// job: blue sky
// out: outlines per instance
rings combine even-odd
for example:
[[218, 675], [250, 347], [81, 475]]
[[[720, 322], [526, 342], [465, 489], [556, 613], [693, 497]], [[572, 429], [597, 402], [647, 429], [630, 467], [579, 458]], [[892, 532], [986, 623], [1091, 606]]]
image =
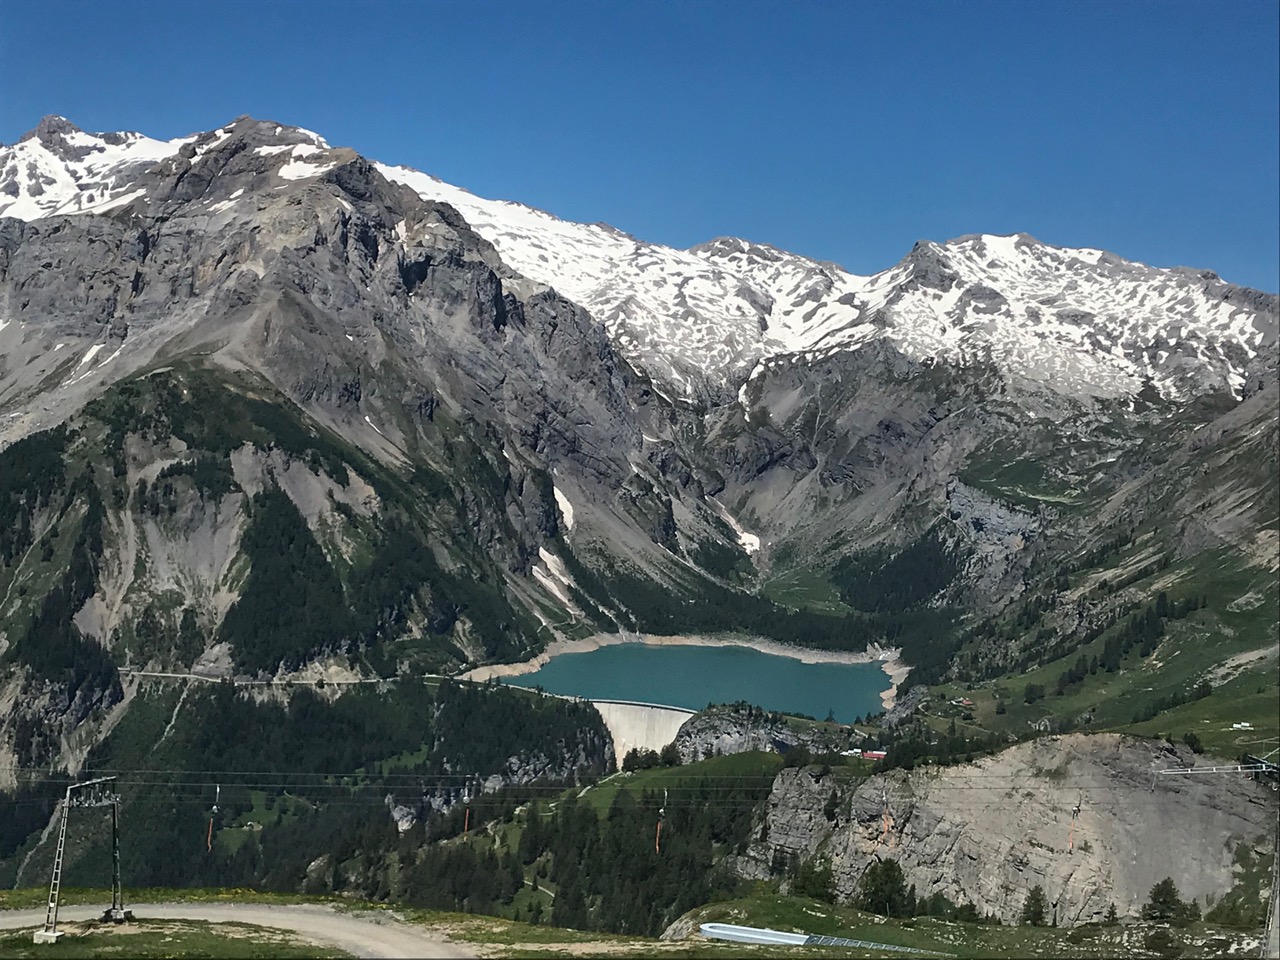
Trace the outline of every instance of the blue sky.
[[412, 165], [485, 196], [518, 199], [572, 220], [605, 221], [648, 240], [684, 247], [720, 235], [745, 236], [867, 273], [891, 266], [920, 238], [943, 240], [970, 232], [1028, 232], [1051, 244], [1101, 247], [1148, 263], [1211, 268], [1230, 280], [1275, 292], [1280, 286], [1280, 6], [1272, 0], [1210, 2], [831, 2], [730, 0], [621, 2], [331, 2], [320, 0], [116, 2], [0, 0], [0, 141], [13, 142], [45, 113], [61, 113], [88, 130], [130, 129], [165, 138], [213, 128], [242, 113], [303, 126], [382, 161]]

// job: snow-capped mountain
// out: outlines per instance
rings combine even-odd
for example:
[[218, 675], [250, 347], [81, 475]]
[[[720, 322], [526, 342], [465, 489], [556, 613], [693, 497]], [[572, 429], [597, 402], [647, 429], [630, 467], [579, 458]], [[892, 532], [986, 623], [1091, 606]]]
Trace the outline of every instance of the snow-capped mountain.
[[0, 149], [0, 215], [29, 220], [64, 214], [103, 212], [116, 208], [138, 195], [130, 190], [135, 174], [174, 154], [195, 136], [173, 141], [158, 141], [134, 132], [86, 134], [61, 117], [47, 117], [15, 145]]
[[993, 360], [1010, 379], [1072, 395], [1111, 397], [1137, 394], [1148, 380], [1163, 393], [1177, 397], [1214, 388], [1240, 392], [1251, 360], [1277, 344], [1276, 298], [1223, 282], [1213, 273], [1148, 267], [1096, 249], [1059, 249], [1026, 236], [966, 236], [945, 244], [923, 241], [898, 265], [872, 276], [856, 276], [836, 266], [736, 238], [722, 238], [684, 251], [642, 241], [605, 225], [571, 223], [518, 203], [486, 200], [410, 168], [378, 165], [383, 174], [416, 190], [422, 197], [452, 204], [516, 271], [551, 286], [594, 312], [626, 356], [656, 379], [687, 398], [705, 387], [733, 385], [760, 362], [792, 354], [823, 356], [885, 337], [913, 359]]
[[897, 266], [868, 278], [852, 275], [837, 267], [734, 239], [719, 240], [695, 249], [706, 259], [722, 263], [771, 297], [775, 313], [761, 352], [827, 355], [884, 336], [914, 360], [932, 358], [961, 364], [974, 359], [992, 360], [1010, 380], [1073, 395], [1109, 397], [1137, 394], [1148, 379], [1164, 394], [1177, 396], [1217, 388], [1240, 392], [1249, 364], [1263, 351], [1276, 349], [1276, 299], [1221, 282], [1213, 273], [1153, 268], [1097, 250], [1056, 248], [1023, 234], [1012, 236], [974, 235], [941, 244], [923, 241]]
[[[639, 240], [608, 225], [572, 223], [519, 203], [484, 199], [414, 169], [375, 164], [381, 174], [430, 200], [448, 202], [496, 249], [508, 267], [583, 305], [604, 324], [620, 352], [668, 395], [689, 399], [736, 389], [772, 359], [790, 356], [821, 357], [886, 338], [911, 359], [994, 363], [1011, 383], [1075, 397], [1135, 396], [1148, 381], [1165, 396], [1182, 397], [1216, 389], [1239, 394], [1257, 360], [1274, 354], [1277, 342], [1277, 297], [1225, 283], [1213, 273], [1150, 267], [1099, 250], [1054, 248], [1025, 235], [963, 237], [946, 243], [920, 242], [899, 264], [865, 277], [762, 244], [726, 237], [685, 251]], [[231, 127], [163, 142], [134, 133], [87, 134], [60, 118], [47, 118], [16, 145], [0, 149], [0, 215], [26, 219], [117, 210], [138, 198], [137, 175], [162, 161], [179, 156], [194, 161], [231, 135]], [[256, 148], [280, 156], [279, 176], [288, 180], [316, 176], [328, 167], [316, 157], [329, 150], [327, 142], [309, 131], [277, 127], [282, 143]]]
[[[12, 146], [0, 147], [0, 215], [29, 221], [51, 216], [107, 212], [124, 206], [143, 194], [135, 185], [138, 176], [166, 159], [182, 156], [193, 161], [231, 136], [231, 125], [209, 132], [165, 141], [155, 140], [137, 132], [85, 133], [62, 117], [49, 116]], [[329, 147], [321, 137], [299, 128], [288, 128], [292, 134], [302, 134], [317, 151]]]

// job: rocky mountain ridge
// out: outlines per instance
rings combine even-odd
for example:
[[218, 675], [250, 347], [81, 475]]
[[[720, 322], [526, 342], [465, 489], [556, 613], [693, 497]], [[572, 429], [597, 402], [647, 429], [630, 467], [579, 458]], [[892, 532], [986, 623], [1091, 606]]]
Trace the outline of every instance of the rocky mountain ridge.
[[762, 364], [794, 354], [813, 360], [886, 338], [912, 359], [941, 359], [956, 363], [991, 361], [1011, 380], [1030, 390], [1079, 397], [1133, 397], [1149, 382], [1162, 394], [1184, 397], [1215, 388], [1239, 392], [1258, 368], [1257, 357], [1277, 347], [1276, 296], [1225, 284], [1209, 271], [1151, 268], [1096, 249], [1058, 249], [1026, 236], [968, 236], [942, 244], [922, 240], [899, 265], [869, 277], [739, 238], [721, 238], [683, 252], [638, 240], [606, 226], [571, 224], [515, 203], [488, 201], [406, 167], [379, 167], [387, 177], [456, 207], [514, 268], [583, 304], [604, 322], [621, 353], [678, 397], [694, 399], [759, 375]]
[[752, 751], [783, 752], [793, 747], [801, 747], [815, 754], [836, 752], [850, 747], [851, 737], [847, 730], [826, 728], [811, 724], [803, 726], [788, 722], [785, 717], [747, 704], [732, 704], [701, 711], [682, 724], [673, 742], [683, 764], [711, 757]]
[[[912, 358], [994, 362], [1008, 379], [1032, 390], [1078, 397], [1134, 397], [1149, 383], [1161, 394], [1183, 398], [1214, 388], [1239, 393], [1277, 343], [1276, 296], [1223, 283], [1212, 271], [1147, 267], [1099, 250], [1050, 247], [1027, 235], [962, 237], [943, 244], [923, 240], [896, 266], [868, 278], [748, 240], [723, 238], [682, 251], [638, 240], [610, 226], [570, 223], [517, 203], [486, 200], [412, 169], [378, 164], [380, 173], [429, 199], [449, 203], [519, 273], [558, 290], [600, 318], [623, 356], [677, 397], [694, 399], [735, 387], [772, 358], [795, 354], [816, 359], [884, 337]], [[30, 219], [84, 212], [106, 213], [138, 199], [135, 180], [149, 165], [185, 154], [194, 161], [230, 136], [237, 122], [213, 132], [162, 142], [133, 133], [86, 134], [62, 118], [49, 117], [14, 146], [0, 149], [0, 215]], [[305, 180], [324, 171], [329, 144], [311, 132], [272, 124], [271, 142], [256, 149], [281, 158], [280, 177]]]

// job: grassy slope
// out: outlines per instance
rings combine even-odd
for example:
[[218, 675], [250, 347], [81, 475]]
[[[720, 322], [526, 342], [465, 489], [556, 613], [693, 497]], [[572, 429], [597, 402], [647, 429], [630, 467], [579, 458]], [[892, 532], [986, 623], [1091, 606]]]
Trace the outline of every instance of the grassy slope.
[[602, 815], [606, 814], [619, 791], [625, 789], [638, 796], [646, 791], [658, 792], [665, 789], [677, 795], [684, 784], [708, 777], [729, 777], [752, 782], [771, 783], [783, 760], [775, 754], [752, 752], [710, 758], [679, 767], [658, 768], [614, 775], [588, 790], [582, 798]]
[[[941, 719], [960, 718], [963, 711], [945, 702], [962, 695], [974, 699], [972, 726], [1018, 734], [1030, 731], [1033, 723], [1048, 718], [1081, 720], [1084, 729], [1125, 731], [1147, 736], [1196, 734], [1209, 752], [1228, 757], [1280, 747], [1280, 721], [1274, 705], [1280, 700], [1280, 676], [1277, 672], [1277, 605], [1280, 589], [1260, 574], [1221, 555], [1205, 555], [1184, 570], [1168, 592], [1172, 599], [1204, 593], [1210, 605], [1183, 620], [1167, 621], [1168, 632], [1152, 655], [1144, 659], [1133, 649], [1115, 674], [1101, 670], [1056, 696], [1057, 678], [1081, 656], [1101, 655], [1111, 631], [1051, 662], [1019, 674], [971, 685], [952, 683], [935, 687], [926, 711]], [[1207, 698], [1161, 711], [1154, 719], [1135, 722], [1135, 717], [1159, 699], [1188, 690], [1203, 678], [1214, 683], [1214, 692]], [[1027, 684], [1043, 685], [1047, 696], [1031, 705], [1023, 701]], [[1234, 669], [1221, 669], [1225, 661], [1251, 657]], [[1252, 722], [1253, 731], [1232, 730], [1232, 723]], [[1257, 601], [1243, 606], [1236, 601], [1252, 594]], [[1003, 701], [1006, 713], [996, 714], [996, 702]]]
[[[1084, 729], [1125, 731], [1149, 736], [1195, 732], [1208, 750], [1224, 756], [1280, 746], [1280, 726], [1274, 705], [1280, 700], [1280, 680], [1275, 653], [1258, 655], [1260, 651], [1277, 649], [1277, 613], [1280, 591], [1273, 580], [1225, 553], [1214, 553], [1152, 576], [1149, 583], [1177, 578], [1167, 591], [1173, 600], [1205, 594], [1210, 606], [1181, 621], [1167, 621], [1168, 633], [1152, 656], [1142, 659], [1134, 649], [1114, 675], [1101, 670], [1056, 696], [1056, 680], [1081, 656], [1100, 656], [1113, 630], [1053, 661], [1023, 672], [973, 684], [951, 683], [935, 686], [928, 711], [947, 720], [955, 716], [962, 732], [983, 729], [1019, 734], [1031, 731], [1033, 723], [1048, 718], [1079, 720]], [[835, 590], [817, 575], [793, 573], [766, 584], [763, 590], [781, 602], [818, 609], [828, 602], [823, 589]], [[1216, 687], [1209, 698], [1162, 711], [1153, 719], [1135, 723], [1135, 716], [1161, 699], [1186, 690], [1205, 677]], [[946, 701], [963, 695], [974, 699], [972, 724], [959, 719], [964, 711], [946, 706]], [[1029, 706], [1022, 701], [1027, 684], [1045, 686], [1047, 697]], [[1225, 661], [1256, 655], [1232, 670], [1220, 670]], [[1246, 721], [1253, 724], [1253, 733], [1232, 731], [1231, 723]], [[1006, 714], [996, 715], [996, 701], [1004, 700]], [[1126, 563], [1127, 555], [1114, 559], [1115, 566]], [[784, 583], [794, 584], [797, 592], [789, 593]], [[1078, 585], [1084, 577], [1079, 573], [1072, 578]], [[1253, 596], [1242, 606], [1239, 599]], [[1142, 591], [1143, 582], [1132, 585]]]
[[843, 615], [851, 612], [851, 608], [842, 602], [836, 588], [824, 577], [806, 567], [797, 567], [782, 571], [768, 577], [760, 586], [760, 592], [766, 597], [782, 605], [796, 609], [807, 609], [815, 612], [836, 615]]
[[[1144, 941], [1154, 928], [1143, 926], [1089, 927], [1058, 929], [951, 923], [924, 917], [911, 921], [891, 920], [814, 900], [762, 892], [751, 897], [704, 906], [685, 918], [690, 930], [705, 922], [726, 922], [869, 941], [964, 957], [1091, 957], [1148, 955]], [[487, 954], [512, 957], [599, 956], [737, 957], [884, 957], [885, 951], [832, 947], [746, 948], [742, 945], [691, 938], [668, 941], [594, 933], [510, 921], [500, 918], [392, 907], [381, 904], [327, 900], [339, 908], [389, 911], [402, 920], [431, 927], [451, 938], [485, 948]], [[237, 924], [221, 925], [181, 922], [184, 932], [174, 941], [132, 935], [126, 942], [128, 956], [263, 956], [344, 956], [338, 952], [281, 943], [276, 934]], [[1242, 945], [1257, 941], [1247, 933], [1210, 924], [1197, 924], [1188, 930], [1170, 930], [1185, 957], [1208, 957], [1240, 952]], [[52, 948], [32, 949], [29, 932], [0, 935], [0, 956], [106, 956], [122, 953], [111, 933], [100, 934], [96, 944], [86, 939]], [[195, 901], [273, 903], [319, 902], [314, 898], [259, 894], [249, 891], [189, 890], [185, 891], [130, 891], [131, 898]], [[43, 903], [43, 890], [0, 892], [0, 908], [27, 907]], [[103, 902], [105, 891], [68, 890], [66, 902]], [[142, 921], [142, 928], [179, 926], [175, 921]]]

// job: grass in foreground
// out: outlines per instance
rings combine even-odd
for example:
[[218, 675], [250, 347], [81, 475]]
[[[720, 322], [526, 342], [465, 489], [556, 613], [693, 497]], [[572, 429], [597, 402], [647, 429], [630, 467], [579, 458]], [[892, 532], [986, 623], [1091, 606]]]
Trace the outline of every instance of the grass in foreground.
[[0, 956], [7, 958], [39, 958], [43, 960], [89, 957], [170, 958], [304, 958], [347, 958], [351, 954], [308, 942], [286, 932], [240, 923], [210, 923], [201, 921], [141, 919], [127, 924], [75, 923], [60, 924], [66, 935], [56, 944], [34, 944], [30, 930], [0, 932]]
[[[260, 893], [246, 890], [150, 890], [131, 898], [136, 902], [157, 901], [276, 903], [326, 902], [340, 909], [378, 911], [482, 949], [485, 955], [517, 958], [614, 956], [807, 958], [812, 957], [885, 957], [884, 950], [858, 950], [845, 947], [760, 947], [698, 938], [700, 923], [721, 922], [840, 937], [905, 947], [960, 958], [1216, 957], [1230, 955], [1250, 956], [1260, 945], [1257, 933], [1203, 922], [1181, 930], [1146, 924], [1059, 928], [958, 923], [923, 917], [907, 920], [888, 919], [816, 900], [762, 892], [747, 898], [706, 905], [681, 918], [682, 939], [664, 940], [551, 927], [474, 914], [451, 913], [351, 900]], [[299, 942], [295, 935], [250, 925], [144, 919], [126, 929], [84, 924], [85, 932], [54, 947], [32, 945], [30, 931], [0, 932], [0, 958], [101, 956], [158, 957], [343, 957], [347, 954]], [[0, 893], [0, 907], [43, 905], [42, 891], [7, 891]], [[75, 891], [80, 902], [101, 902], [103, 891]], [[923, 953], [893, 955], [925, 957]]]

